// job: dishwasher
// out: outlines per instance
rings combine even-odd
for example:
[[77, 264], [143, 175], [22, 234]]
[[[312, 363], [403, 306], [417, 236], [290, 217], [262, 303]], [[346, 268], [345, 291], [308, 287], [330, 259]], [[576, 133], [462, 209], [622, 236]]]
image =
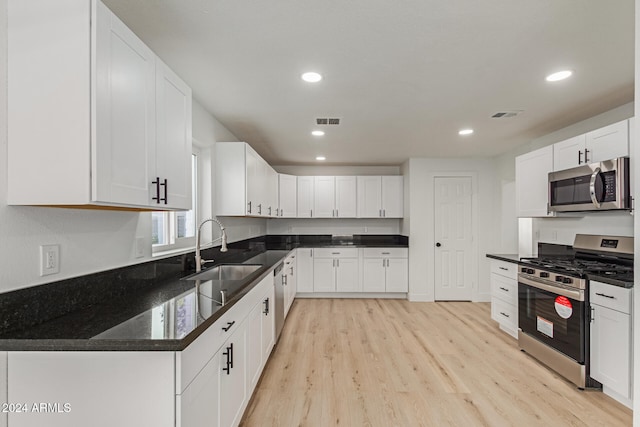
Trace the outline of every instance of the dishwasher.
[[284, 309], [285, 311], [284, 302], [284, 281], [283, 277], [285, 273], [284, 270], [284, 264], [280, 264], [274, 271], [275, 297], [275, 343], [277, 343], [284, 325]]

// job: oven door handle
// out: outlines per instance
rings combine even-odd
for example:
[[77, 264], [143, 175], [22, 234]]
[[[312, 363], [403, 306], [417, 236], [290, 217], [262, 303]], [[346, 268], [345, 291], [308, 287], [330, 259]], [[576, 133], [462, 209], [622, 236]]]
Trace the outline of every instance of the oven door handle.
[[592, 202], [596, 208], [600, 208], [601, 207], [600, 203], [597, 198], [596, 191], [596, 182], [597, 178], [601, 171], [602, 170], [598, 167], [597, 167], [592, 174], [590, 180], [590, 197]]
[[523, 284], [529, 286], [559, 295], [560, 295], [579, 301], [584, 301], [584, 293], [579, 290], [573, 290], [546, 284], [535, 281], [522, 276], [518, 276], [518, 282]]

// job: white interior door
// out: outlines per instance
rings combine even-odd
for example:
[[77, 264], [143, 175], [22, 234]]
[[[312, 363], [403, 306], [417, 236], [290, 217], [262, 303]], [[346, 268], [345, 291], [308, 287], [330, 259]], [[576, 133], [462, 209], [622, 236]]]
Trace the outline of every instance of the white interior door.
[[472, 177], [436, 177], [434, 182], [435, 240], [435, 300], [472, 300], [472, 295], [472, 209]]

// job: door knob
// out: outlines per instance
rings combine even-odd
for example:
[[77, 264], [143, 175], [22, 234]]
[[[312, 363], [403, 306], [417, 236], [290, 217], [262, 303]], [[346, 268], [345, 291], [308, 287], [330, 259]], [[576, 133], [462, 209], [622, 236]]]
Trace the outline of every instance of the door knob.
[[442, 246], [440, 242], [437, 242], [436, 245], [436, 247], [441, 247]]

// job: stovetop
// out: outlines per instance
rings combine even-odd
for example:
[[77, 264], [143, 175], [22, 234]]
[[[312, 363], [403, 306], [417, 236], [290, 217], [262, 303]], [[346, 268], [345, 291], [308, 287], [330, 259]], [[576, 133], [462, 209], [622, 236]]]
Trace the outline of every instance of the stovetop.
[[632, 261], [624, 260], [617, 262], [606, 260], [589, 259], [547, 256], [535, 258], [529, 258], [521, 259], [521, 263], [526, 264], [539, 269], [545, 269], [554, 273], [586, 279], [601, 281], [618, 286], [628, 287], [632, 287], [634, 278]]

